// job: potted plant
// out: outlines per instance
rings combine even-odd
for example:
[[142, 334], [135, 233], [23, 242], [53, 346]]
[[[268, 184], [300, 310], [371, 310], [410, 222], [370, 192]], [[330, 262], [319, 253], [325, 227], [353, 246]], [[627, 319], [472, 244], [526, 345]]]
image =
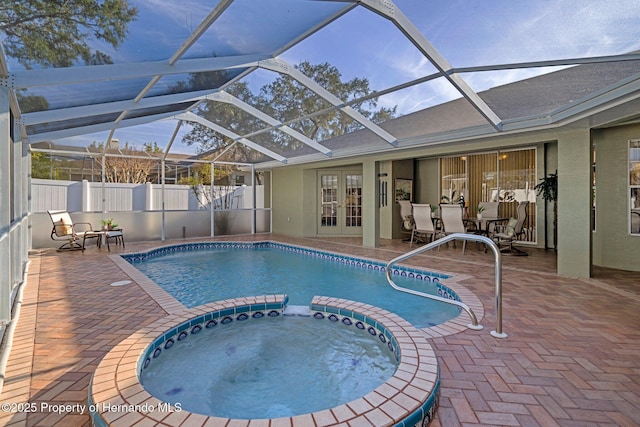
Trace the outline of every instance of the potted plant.
[[114, 222], [112, 218], [108, 219], [103, 219], [101, 220], [102, 228], [104, 231], [108, 231], [116, 229], [118, 226], [118, 224]]
[[430, 205], [431, 212], [431, 216], [433, 219], [436, 215], [436, 212], [439, 206], [431, 204], [433, 205]]
[[485, 209], [486, 208], [482, 205], [478, 205], [477, 210], [477, 219], [480, 220], [482, 219], [482, 213]]
[[537, 195], [542, 197], [546, 202], [553, 202], [553, 239], [554, 249], [557, 249], [557, 202], [558, 198], [557, 175], [557, 171], [548, 176], [540, 179], [540, 181], [534, 188]]

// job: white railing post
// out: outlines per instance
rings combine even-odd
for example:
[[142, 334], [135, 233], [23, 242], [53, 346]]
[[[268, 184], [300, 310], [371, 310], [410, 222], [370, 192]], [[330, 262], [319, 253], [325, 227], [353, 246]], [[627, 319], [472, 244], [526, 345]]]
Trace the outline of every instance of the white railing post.
[[91, 212], [91, 188], [87, 179], [82, 179], [82, 185], [81, 204], [83, 212]]
[[152, 183], [146, 181], [145, 186], [145, 210], [148, 211], [152, 211], [153, 209], [153, 203], [154, 199], [153, 194], [153, 187]]

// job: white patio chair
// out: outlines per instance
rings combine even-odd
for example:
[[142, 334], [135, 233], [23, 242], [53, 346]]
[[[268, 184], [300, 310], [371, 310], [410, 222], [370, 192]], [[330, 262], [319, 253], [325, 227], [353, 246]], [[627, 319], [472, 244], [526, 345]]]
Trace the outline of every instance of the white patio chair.
[[[66, 241], [58, 249], [58, 251], [69, 250], [84, 250], [84, 236], [92, 231], [92, 225], [89, 223], [74, 223], [71, 218], [70, 214], [66, 211], [62, 210], [49, 210], [48, 213], [52, 221], [53, 225], [51, 233], [51, 239], [55, 241]], [[83, 244], [78, 243], [82, 238]]]
[[[440, 207], [441, 219], [443, 227], [443, 234], [447, 235], [455, 233], [466, 233], [467, 230], [463, 220], [463, 208], [458, 204], [442, 204]], [[466, 247], [466, 241], [464, 239], [462, 253], [464, 254]], [[454, 242], [454, 248], [455, 246], [455, 240]]]
[[411, 237], [410, 248], [414, 241], [414, 237], [417, 240], [419, 236], [427, 237], [429, 242], [433, 241], [437, 234], [431, 215], [431, 208], [429, 204], [413, 204], [413, 215], [414, 225]]
[[398, 203], [400, 207], [400, 214], [402, 219], [402, 223], [401, 228], [402, 233], [407, 235], [407, 238], [403, 241], [409, 241], [413, 231], [414, 227], [414, 222], [412, 205], [410, 201], [406, 200], [399, 200]]
[[[481, 214], [483, 218], [492, 218], [494, 219], [499, 217], [498, 210], [499, 212], [499, 202], [480, 202], [477, 206], [484, 208]], [[496, 222], [491, 222], [485, 225], [485, 221], [480, 221], [478, 225], [479, 231], [484, 231], [489, 238], [495, 233], [496, 229]]]

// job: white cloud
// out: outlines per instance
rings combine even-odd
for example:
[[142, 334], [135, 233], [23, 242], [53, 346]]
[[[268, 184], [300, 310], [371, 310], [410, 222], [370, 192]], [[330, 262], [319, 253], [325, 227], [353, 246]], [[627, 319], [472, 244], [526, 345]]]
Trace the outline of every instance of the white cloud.
[[[464, 2], [450, 3], [452, 8], [458, 8], [459, 14], [455, 14], [445, 6], [437, 10], [435, 6], [412, 6], [413, 13], [422, 11], [430, 17], [408, 15], [410, 19], [428, 26], [422, 29], [425, 35], [430, 33], [446, 60], [455, 66], [524, 62], [625, 53], [640, 48], [640, 28], [637, 24], [640, 11], [636, 0], [624, 0], [601, 2], [584, 2], [580, 0], [558, 0], [553, 2], [545, 1], [534, 2], [481, 5]], [[383, 101], [389, 105], [398, 105], [399, 111], [412, 111], [423, 106], [446, 101], [460, 95], [447, 81], [440, 79], [427, 87], [420, 85], [386, 97]], [[387, 62], [389, 69], [409, 81], [434, 72], [427, 60], [414, 48], [399, 48], [395, 42], [378, 51], [378, 59]], [[479, 91], [557, 70], [559, 67], [547, 67], [464, 74], [464, 78], [474, 90]], [[489, 13], [482, 16], [471, 16], [481, 11], [484, 6]]]

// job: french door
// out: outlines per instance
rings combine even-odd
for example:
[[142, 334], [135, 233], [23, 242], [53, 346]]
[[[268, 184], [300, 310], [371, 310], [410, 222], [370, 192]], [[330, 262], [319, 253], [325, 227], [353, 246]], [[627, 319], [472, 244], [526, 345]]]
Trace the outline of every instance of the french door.
[[362, 234], [362, 173], [355, 171], [318, 171], [319, 194], [318, 235], [341, 235], [350, 236]]

